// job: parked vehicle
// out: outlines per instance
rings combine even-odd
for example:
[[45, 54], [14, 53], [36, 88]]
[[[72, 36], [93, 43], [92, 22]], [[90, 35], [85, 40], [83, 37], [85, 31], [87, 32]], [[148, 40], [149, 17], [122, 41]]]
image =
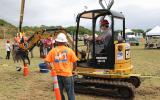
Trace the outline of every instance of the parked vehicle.
[[139, 46], [139, 42], [137, 38], [128, 38], [127, 37], [126, 42], [130, 43], [131, 46]]
[[160, 36], [148, 36], [147, 35], [146, 40], [145, 48], [160, 48]]

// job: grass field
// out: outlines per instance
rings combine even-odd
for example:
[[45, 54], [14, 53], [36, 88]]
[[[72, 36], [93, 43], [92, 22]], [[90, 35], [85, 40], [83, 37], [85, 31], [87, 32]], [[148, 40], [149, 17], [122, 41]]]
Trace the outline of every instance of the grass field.
[[[38, 64], [42, 62], [42, 59], [39, 58], [39, 54], [37, 46], [34, 50], [34, 58], [31, 58], [31, 64], [29, 68], [30, 72], [28, 76], [26, 77], [23, 76], [23, 72], [17, 72], [16, 69], [15, 65], [12, 59], [8, 60], [5, 59], [5, 55], [6, 53], [4, 47], [4, 41], [0, 39], [0, 56], [4, 58], [0, 60], [0, 100], [55, 100], [55, 96], [52, 87], [52, 79], [48, 73], [43, 74], [39, 72]], [[138, 73], [144, 75], [151, 75], [158, 76], [160, 77], [160, 50], [153, 49], [149, 50], [145, 49], [143, 45], [139, 45], [141, 46], [134, 46], [131, 48], [132, 52], [132, 63], [134, 66], [134, 73]], [[160, 78], [146, 78], [142, 78], [142, 82], [141, 86], [137, 89], [136, 88], [135, 100], [160, 100]], [[93, 95], [76, 94], [76, 100], [120, 100], [115, 98], [107, 97], [101, 97], [94, 95]], [[22, 66], [22, 62], [18, 64]]]

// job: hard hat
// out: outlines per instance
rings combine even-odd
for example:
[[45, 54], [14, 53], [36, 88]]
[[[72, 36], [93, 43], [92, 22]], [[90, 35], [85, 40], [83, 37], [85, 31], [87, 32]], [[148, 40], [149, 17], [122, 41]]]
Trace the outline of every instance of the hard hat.
[[95, 33], [95, 37], [98, 37], [97, 33], [96, 35]]
[[56, 37], [55, 41], [60, 42], [68, 42], [68, 41], [65, 34], [64, 33], [60, 33], [57, 35], [57, 39]]
[[10, 43], [9, 39], [8, 41], [7, 39], [7, 43]]
[[109, 24], [108, 20], [101, 20], [100, 23], [102, 25], [104, 25]]

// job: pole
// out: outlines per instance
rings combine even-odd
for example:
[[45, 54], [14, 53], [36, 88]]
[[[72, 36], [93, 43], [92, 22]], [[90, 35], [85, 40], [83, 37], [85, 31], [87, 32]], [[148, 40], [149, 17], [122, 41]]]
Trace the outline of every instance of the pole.
[[20, 15], [19, 28], [19, 32], [22, 32], [22, 26], [24, 13], [25, 1], [26, 0], [21, 0], [21, 8]]

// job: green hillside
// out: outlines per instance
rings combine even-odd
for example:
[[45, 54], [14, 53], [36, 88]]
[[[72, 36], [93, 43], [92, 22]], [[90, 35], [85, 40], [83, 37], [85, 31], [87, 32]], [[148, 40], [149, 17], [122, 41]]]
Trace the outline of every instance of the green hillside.
[[8, 22], [2, 19], [0, 19], [0, 39], [6, 38], [10, 38], [14, 36], [17, 32], [17, 30], [16, 26], [15, 26]]
[[16, 28], [15, 26], [8, 22], [2, 19], [0, 19], [0, 27], [5, 27]]

